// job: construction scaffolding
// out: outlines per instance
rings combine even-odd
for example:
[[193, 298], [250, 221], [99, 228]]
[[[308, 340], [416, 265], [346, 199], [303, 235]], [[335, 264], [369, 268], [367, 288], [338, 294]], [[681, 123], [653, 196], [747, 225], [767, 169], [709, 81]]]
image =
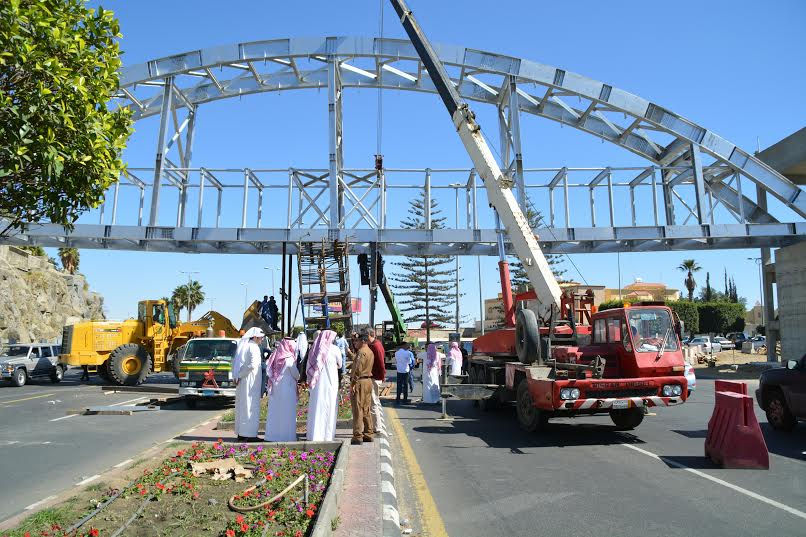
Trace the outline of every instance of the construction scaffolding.
[[352, 330], [352, 311], [348, 255], [348, 243], [339, 241], [327, 242], [323, 240], [321, 243], [304, 243], [298, 245], [298, 268], [300, 291], [300, 302], [305, 330], [309, 334], [317, 330], [332, 328], [334, 322], [342, 322], [346, 333]]

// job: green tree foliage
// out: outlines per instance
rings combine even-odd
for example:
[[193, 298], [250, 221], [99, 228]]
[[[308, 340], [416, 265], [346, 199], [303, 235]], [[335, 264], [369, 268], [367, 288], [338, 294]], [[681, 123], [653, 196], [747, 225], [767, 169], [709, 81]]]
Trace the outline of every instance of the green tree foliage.
[[84, 0], [3, 0], [0, 4], [0, 219], [0, 235], [21, 227], [24, 221], [46, 220], [70, 228], [81, 212], [100, 204], [107, 188], [116, 181], [124, 165], [120, 157], [131, 130], [130, 112], [125, 109], [112, 109], [106, 104], [119, 86], [120, 53], [117, 40], [120, 36], [118, 23], [111, 12], [102, 8], [87, 9]]
[[603, 311], [611, 309], [619, 308], [623, 307], [624, 303], [623, 300], [613, 299], [613, 300], [602, 302], [598, 307], [598, 311]]
[[59, 248], [58, 253], [63, 269], [71, 274], [75, 274], [79, 267], [80, 255], [78, 249], [74, 248]]
[[714, 291], [710, 284], [710, 274], [708, 271], [706, 274], [706, 285], [703, 290], [703, 299], [705, 302], [709, 302], [713, 301], [714, 297]]
[[684, 283], [685, 286], [688, 291], [688, 299], [693, 301], [693, 295], [696, 288], [696, 283], [693, 274], [703, 268], [697, 264], [695, 260], [691, 259], [685, 259], [677, 268], [681, 271], [687, 273]]
[[666, 304], [675, 312], [678, 317], [684, 324], [684, 332], [693, 334], [700, 331], [700, 320], [698, 304], [694, 302], [685, 300], [681, 300], [677, 301], [670, 301]]
[[[401, 271], [390, 278], [393, 283], [401, 312], [405, 315], [406, 322], [424, 323], [430, 340], [430, 329], [435, 326], [451, 324], [455, 317], [455, 271], [453, 258], [443, 255], [431, 255], [429, 256], [409, 256], [403, 261], [395, 264]], [[427, 229], [425, 214], [425, 194], [421, 193], [419, 197], [410, 200], [409, 215], [400, 223], [404, 229]], [[431, 230], [444, 228], [445, 217], [439, 216], [441, 212], [435, 199], [431, 199]]]
[[[520, 261], [517, 257], [511, 258], [510, 264], [511, 274], [511, 285], [514, 290], [525, 289], [531, 286], [527, 274]], [[535, 208], [531, 200], [527, 196], [526, 207], [524, 213], [530, 226], [533, 230], [542, 226], [544, 219], [540, 211]], [[562, 257], [557, 255], [545, 255], [547, 262], [558, 282], [564, 281], [563, 275], [567, 271], [561, 267]]]
[[205, 294], [202, 289], [202, 285], [197, 280], [193, 280], [186, 284], [177, 286], [174, 290], [171, 299], [178, 314], [181, 309], [187, 309], [187, 321], [190, 322], [193, 310], [204, 302]]
[[46, 253], [43, 247], [39, 246], [23, 246], [19, 248], [25, 251], [34, 256], [46, 256]]
[[735, 303], [725, 302], [705, 302], [697, 304], [699, 316], [699, 332], [708, 333], [722, 334], [735, 331], [740, 332], [744, 330], [745, 322], [745, 309], [743, 305]]

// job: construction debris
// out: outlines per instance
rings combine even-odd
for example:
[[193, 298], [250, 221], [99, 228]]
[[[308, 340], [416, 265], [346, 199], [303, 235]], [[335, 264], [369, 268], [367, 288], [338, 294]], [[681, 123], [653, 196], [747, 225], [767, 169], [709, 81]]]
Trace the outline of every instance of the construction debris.
[[242, 482], [253, 477], [252, 471], [243, 467], [233, 458], [226, 458], [208, 462], [194, 463], [190, 463], [190, 467], [193, 474], [196, 477], [204, 476], [210, 474], [212, 475], [211, 479], [215, 481], [220, 481], [233, 479], [237, 482]]

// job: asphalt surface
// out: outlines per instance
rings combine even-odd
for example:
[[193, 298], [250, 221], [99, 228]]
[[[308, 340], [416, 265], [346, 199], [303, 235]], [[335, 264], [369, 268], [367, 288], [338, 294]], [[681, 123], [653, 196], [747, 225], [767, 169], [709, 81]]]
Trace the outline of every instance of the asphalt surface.
[[[166, 406], [161, 410], [137, 413], [129, 416], [118, 415], [68, 416], [67, 410], [89, 406], [134, 405], [148, 399], [148, 394], [128, 393], [103, 394], [100, 379], [94, 377], [90, 384], [79, 382], [81, 371], [73, 369], [66, 374], [63, 382], [55, 384], [46, 379], [33, 382], [19, 389], [6, 383], [0, 384], [0, 474], [3, 485], [0, 489], [0, 522], [23, 511], [29, 506], [72, 487], [117, 465], [137, 459], [139, 453], [217, 415], [222, 409], [212, 406], [190, 411], [182, 403]], [[155, 375], [149, 378], [150, 383], [167, 384], [173, 380], [173, 375]]]
[[[786, 506], [806, 512], [806, 424], [801, 424], [793, 433], [780, 433], [770, 430], [762, 413], [756, 409], [771, 455], [771, 470], [723, 470], [704, 459], [703, 444], [713, 406], [713, 380], [698, 380], [698, 390], [689, 402], [679, 407], [659, 409], [632, 432], [617, 432], [607, 416], [552, 420], [546, 431], [530, 434], [519, 429], [513, 407], [485, 413], [466, 401], [449, 402], [448, 413], [455, 417], [453, 422], [436, 421], [441, 413], [438, 406], [414, 405], [397, 407], [398, 415], [449, 536], [529, 535], [578, 536], [597, 535], [642, 536], [650, 535], [679, 536], [804, 536], [806, 520], [785, 510]], [[410, 518], [414, 536], [425, 533], [418, 517], [418, 493], [412, 489], [401, 460], [396, 468], [401, 517]], [[756, 390], [757, 382], [750, 381], [750, 391]]]

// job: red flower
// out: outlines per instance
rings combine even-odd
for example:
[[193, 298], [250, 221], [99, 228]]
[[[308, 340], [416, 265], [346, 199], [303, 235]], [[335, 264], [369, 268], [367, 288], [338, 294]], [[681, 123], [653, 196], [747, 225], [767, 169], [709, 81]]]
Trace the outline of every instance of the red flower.
[[140, 490], [140, 495], [143, 496], [147, 494], [148, 491], [149, 490], [145, 488]]
[[240, 530], [245, 533], [249, 529], [249, 525], [245, 523], [242, 523], [240, 526]]
[[161, 490], [165, 490], [165, 486], [163, 484], [159, 483], [157, 483], [156, 486], [157, 489]]
[[236, 523], [241, 524], [244, 522], [244, 519], [242, 515], [240, 514], [238, 514], [235, 519]]
[[303, 534], [301, 530], [297, 530], [295, 533], [295, 537], [303, 537]]
[[227, 529], [225, 533], [226, 537], [235, 537], [235, 532], [231, 529]]
[[200, 498], [199, 497], [199, 492], [194, 492], [193, 494], [193, 498], [196, 499]]
[[24, 537], [31, 537], [30, 532], [25, 532]]
[[177, 452], [177, 457], [180, 457], [184, 456], [185, 452], [184, 450], [180, 450], [178, 451]]
[[90, 537], [98, 537], [99, 533], [98, 529], [95, 528], [91, 528], [89, 534]]
[[310, 509], [306, 510], [306, 515], [310, 518], [312, 518], [314, 515], [314, 511]]

